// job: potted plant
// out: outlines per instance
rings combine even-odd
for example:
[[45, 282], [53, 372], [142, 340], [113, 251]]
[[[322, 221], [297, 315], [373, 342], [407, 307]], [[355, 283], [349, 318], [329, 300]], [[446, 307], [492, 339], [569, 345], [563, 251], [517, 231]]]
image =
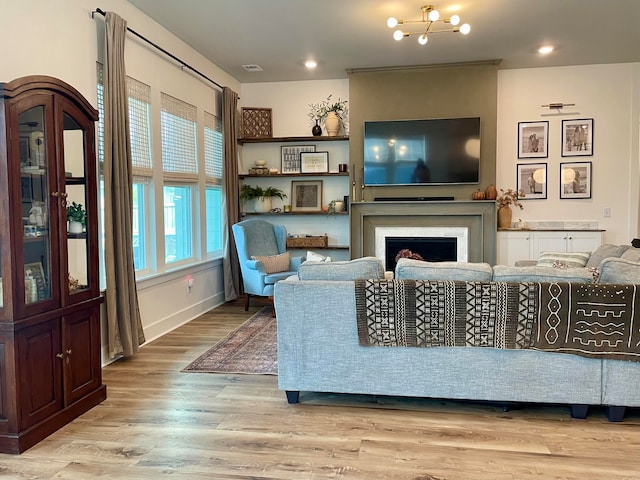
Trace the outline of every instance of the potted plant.
[[504, 229], [507, 228], [511, 228], [512, 222], [512, 212], [511, 205], [518, 206], [522, 211], [523, 206], [518, 199], [525, 197], [523, 190], [514, 190], [510, 188], [505, 191], [504, 189], [500, 189], [500, 193], [496, 199], [496, 204], [498, 208], [498, 228]]
[[278, 198], [282, 200], [288, 196], [281, 190], [271, 186], [263, 189], [262, 187], [258, 186], [253, 187], [249, 185], [243, 184], [240, 190], [240, 199], [244, 202], [251, 200], [254, 200], [254, 211], [262, 213], [270, 212], [272, 208], [272, 198]]
[[85, 225], [86, 225], [86, 211], [82, 205], [73, 201], [67, 208], [68, 232], [71, 233], [82, 233]]
[[348, 111], [347, 100], [341, 100], [339, 97], [337, 101], [332, 101], [332, 95], [329, 95], [326, 100], [324, 100], [316, 104], [310, 104], [311, 111], [308, 115], [314, 123], [323, 122], [329, 136], [336, 136], [340, 128], [340, 122], [345, 123], [348, 116]]
[[330, 214], [340, 213], [344, 211], [344, 201], [342, 200], [333, 200], [329, 202], [328, 207], [327, 213]]

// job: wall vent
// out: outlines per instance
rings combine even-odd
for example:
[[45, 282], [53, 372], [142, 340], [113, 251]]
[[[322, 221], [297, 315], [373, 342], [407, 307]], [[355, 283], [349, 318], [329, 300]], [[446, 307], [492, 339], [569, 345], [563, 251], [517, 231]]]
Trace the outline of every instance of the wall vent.
[[260, 72], [264, 70], [258, 65], [254, 64], [249, 64], [247, 65], [242, 65], [242, 66], [246, 71], [251, 72]]

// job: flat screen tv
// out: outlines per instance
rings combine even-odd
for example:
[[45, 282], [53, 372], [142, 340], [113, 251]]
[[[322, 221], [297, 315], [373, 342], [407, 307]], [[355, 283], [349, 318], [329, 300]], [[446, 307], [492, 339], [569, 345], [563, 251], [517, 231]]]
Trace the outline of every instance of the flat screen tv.
[[364, 125], [364, 184], [368, 186], [385, 185], [430, 185], [453, 184], [479, 184], [480, 152], [480, 117], [467, 118], [376, 121], [367, 121]]

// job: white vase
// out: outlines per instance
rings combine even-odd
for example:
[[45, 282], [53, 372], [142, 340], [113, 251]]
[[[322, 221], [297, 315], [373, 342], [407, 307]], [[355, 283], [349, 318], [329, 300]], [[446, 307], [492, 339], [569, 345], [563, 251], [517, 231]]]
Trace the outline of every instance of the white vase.
[[83, 227], [81, 222], [73, 221], [69, 221], [68, 232], [71, 233], [75, 234], [82, 233], [83, 231]]
[[255, 212], [259, 213], [263, 213], [270, 212], [272, 208], [272, 200], [269, 196], [268, 198], [264, 197], [260, 197], [255, 199], [254, 208]]
[[338, 134], [340, 127], [340, 119], [338, 115], [334, 112], [330, 112], [327, 116], [325, 120], [325, 126], [328, 136], [335, 136]]
[[335, 201], [334, 204], [334, 212], [336, 213], [340, 213], [344, 211], [344, 202], [342, 201]]

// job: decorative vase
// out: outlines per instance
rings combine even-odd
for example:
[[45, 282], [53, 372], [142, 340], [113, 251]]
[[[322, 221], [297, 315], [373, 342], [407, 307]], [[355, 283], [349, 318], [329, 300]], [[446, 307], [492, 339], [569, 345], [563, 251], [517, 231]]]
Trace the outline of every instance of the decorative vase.
[[485, 192], [485, 199], [490, 200], [495, 200], [497, 197], [497, 191], [496, 187], [492, 184], [487, 187], [487, 188]]
[[315, 127], [314, 125], [312, 128], [312, 135], [315, 136], [321, 136], [322, 134], [322, 128], [320, 127], [318, 119], [316, 119]]
[[498, 228], [502, 229], [506, 229], [511, 228], [512, 222], [512, 210], [510, 206], [503, 206], [498, 209]]
[[68, 232], [69, 233], [78, 234], [83, 232], [83, 227], [81, 222], [73, 221], [69, 221]]
[[255, 212], [260, 213], [266, 213], [271, 211], [272, 207], [272, 199], [269, 197], [260, 197], [255, 199], [254, 206]]
[[325, 120], [325, 125], [327, 132], [328, 136], [335, 136], [338, 134], [340, 126], [340, 119], [338, 115], [334, 112], [330, 112], [327, 116]]
[[335, 201], [334, 204], [334, 212], [336, 213], [340, 213], [344, 211], [344, 202], [342, 201]]

